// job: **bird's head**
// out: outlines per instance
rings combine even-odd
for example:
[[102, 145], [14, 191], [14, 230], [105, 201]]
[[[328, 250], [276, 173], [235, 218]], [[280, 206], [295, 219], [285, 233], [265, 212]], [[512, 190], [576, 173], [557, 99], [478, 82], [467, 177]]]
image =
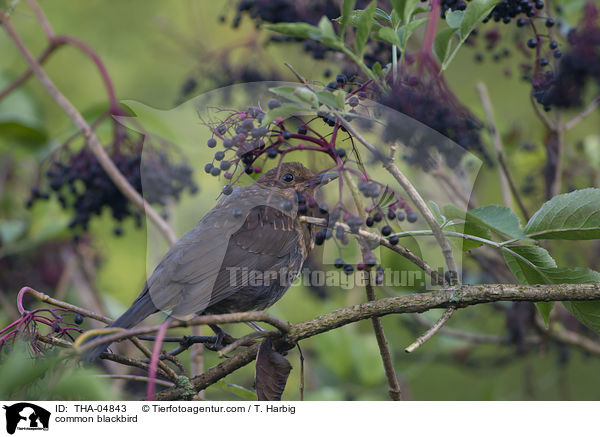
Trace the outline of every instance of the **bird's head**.
[[316, 187], [321, 186], [337, 178], [337, 173], [325, 173], [315, 174], [298, 162], [288, 162], [282, 164], [278, 173], [277, 168], [269, 170], [256, 180], [257, 184], [268, 187], [290, 188], [302, 192], [312, 192]]

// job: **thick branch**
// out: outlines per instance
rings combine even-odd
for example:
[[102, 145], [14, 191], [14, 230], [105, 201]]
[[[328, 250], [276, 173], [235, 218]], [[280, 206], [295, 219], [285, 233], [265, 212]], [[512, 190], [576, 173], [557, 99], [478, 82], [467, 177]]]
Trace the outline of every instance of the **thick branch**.
[[[305, 322], [299, 323], [291, 326], [289, 332], [278, 339], [274, 338], [274, 344], [280, 350], [289, 350], [302, 340], [361, 320], [390, 314], [411, 313], [419, 313], [435, 308], [465, 307], [478, 304], [502, 301], [583, 301], [600, 300], [600, 284], [582, 284], [536, 285], [484, 284], [486, 285], [463, 285], [438, 291], [382, 299], [342, 309]], [[259, 344], [255, 344], [242, 352], [226, 360], [191, 380], [195, 391], [201, 391], [220, 379], [254, 360]], [[185, 390], [178, 388], [157, 393], [156, 400], [169, 400], [180, 399], [185, 396]]]

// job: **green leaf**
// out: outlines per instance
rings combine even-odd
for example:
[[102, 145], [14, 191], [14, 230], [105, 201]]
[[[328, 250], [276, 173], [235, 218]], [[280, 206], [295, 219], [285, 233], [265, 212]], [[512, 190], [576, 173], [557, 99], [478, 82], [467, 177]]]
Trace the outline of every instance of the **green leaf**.
[[597, 333], [600, 333], [600, 301], [580, 302], [574, 302], [563, 302], [563, 304], [570, 313], [582, 323], [593, 330]]
[[[509, 268], [520, 283], [529, 284], [567, 284], [600, 283], [600, 273], [587, 268], [578, 268], [572, 269], [556, 266], [555, 262], [546, 250], [537, 246], [510, 246], [503, 249], [503, 254]], [[562, 302], [565, 306], [577, 319], [590, 328], [600, 333], [600, 302], [594, 301], [592, 302]], [[547, 325], [549, 314], [554, 303], [548, 302], [537, 305]]]
[[378, 60], [372, 67], [372, 70], [375, 75], [379, 77], [383, 77], [384, 76], [383, 71], [383, 69]]
[[401, 17], [402, 21], [405, 25], [410, 22], [410, 20], [414, 12], [416, 6], [419, 2], [419, 0], [392, 0], [391, 2], [393, 10], [397, 12], [400, 17]]
[[433, 47], [433, 51], [436, 58], [442, 65], [449, 56], [452, 38], [456, 32], [456, 29], [452, 28], [448, 28], [438, 32], [435, 38]]
[[503, 0], [472, 0], [468, 5], [465, 11], [460, 27], [460, 35], [462, 40], [464, 40], [476, 26], [480, 24], [483, 19], [486, 18], [495, 6]]
[[356, 32], [355, 42], [356, 46], [357, 54], [361, 57], [369, 37], [370, 32], [374, 21], [374, 13], [376, 5], [376, 0], [373, 0], [370, 4], [364, 11], [359, 20]]
[[436, 220], [440, 225], [444, 223], [446, 220], [444, 216], [442, 215], [441, 210], [438, 204], [432, 200], [429, 200], [428, 203], [429, 207], [433, 214]]
[[446, 23], [452, 28], [457, 29], [460, 27], [464, 17], [465, 11], [457, 10], [453, 11], [451, 11], [446, 13]]
[[376, 8], [375, 10], [374, 17], [375, 19], [380, 20], [387, 21], [385, 22], [391, 23], [391, 16], [389, 15], [383, 10], [379, 8]]
[[280, 23], [272, 24], [264, 26], [265, 29], [273, 31], [279, 33], [287, 35], [305, 39], [309, 39], [309, 38], [318, 40], [320, 37], [320, 29], [314, 26], [307, 23], [301, 22], [297, 22], [295, 23]]
[[[44, 145], [48, 139], [40, 115], [39, 107], [36, 101], [26, 88], [19, 87], [0, 101], [0, 145], [4, 143], [7, 145], [17, 144], [20, 146], [31, 146], [31, 151], [35, 151], [40, 146]], [[0, 89], [3, 89], [12, 82], [4, 75], [0, 73]]]
[[484, 18], [486, 18], [493, 9], [501, 0], [471, 0], [463, 14], [463, 17], [460, 23], [459, 32], [460, 41], [453, 50], [447, 53], [443, 59], [441, 70], [444, 71], [448, 66], [469, 35], [477, 25], [479, 25]]
[[[365, 13], [365, 10], [359, 10], [355, 10], [351, 12], [351, 14], [349, 18], [348, 25], [355, 26], [353, 27], [358, 27], [361, 19]], [[376, 31], [383, 27], [381, 24], [373, 20], [371, 30]], [[338, 17], [332, 21], [341, 22], [342, 17]]]
[[414, 20], [407, 24], [400, 27], [397, 32], [398, 37], [401, 42], [401, 46], [403, 49], [406, 47], [408, 40], [417, 28], [428, 21], [428, 17], [418, 19]]
[[569, 193], [557, 195], [548, 201], [531, 217], [524, 230], [527, 235], [534, 239], [552, 239], [581, 240], [596, 239], [600, 238], [600, 188], [588, 188]]
[[339, 104], [340, 102], [336, 94], [330, 91], [319, 91], [315, 93], [320, 103], [335, 109], [343, 110], [344, 106], [343, 100], [341, 107]]
[[338, 29], [340, 37], [343, 38], [346, 28], [351, 21], [351, 16], [355, 6], [356, 0], [344, 0], [342, 7], [342, 14], [339, 20], [339, 29]]
[[[519, 283], [526, 284], [543, 284], [548, 283], [548, 277], [544, 276], [543, 268], [556, 268], [556, 263], [549, 253], [544, 249], [538, 246], [520, 245], [509, 246], [503, 251], [503, 255], [508, 266], [517, 279]], [[519, 254], [522, 258], [515, 256]], [[527, 261], [523, 260], [524, 257]]]
[[393, 45], [400, 47], [402, 43], [395, 31], [390, 27], [383, 27], [373, 34], [375, 38]]
[[284, 119], [296, 114], [308, 112], [307, 108], [301, 106], [294, 103], [284, 103], [284, 104], [267, 112], [262, 122], [263, 127], [267, 125], [276, 119], [280, 117]]
[[320, 38], [318, 39], [321, 43], [330, 47], [338, 49], [342, 47], [343, 45], [342, 41], [336, 35], [330, 20], [324, 15], [320, 20], [318, 26], [320, 33]]
[[478, 208], [465, 212], [453, 205], [446, 205], [444, 208], [444, 213], [448, 219], [463, 219], [467, 221], [473, 221], [493, 231], [516, 239], [529, 240], [520, 226], [519, 219], [509, 208], [498, 205], [490, 205]]
[[311, 106], [315, 108], [319, 106], [319, 101], [316, 94], [313, 91], [306, 87], [296, 87], [293, 92], [293, 95], [298, 97], [302, 102], [310, 104]]

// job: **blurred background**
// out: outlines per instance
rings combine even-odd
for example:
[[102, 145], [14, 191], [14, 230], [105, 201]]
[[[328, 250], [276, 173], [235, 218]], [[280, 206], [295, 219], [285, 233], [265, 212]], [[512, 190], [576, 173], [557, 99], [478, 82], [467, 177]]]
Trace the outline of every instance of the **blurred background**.
[[[148, 247], [157, 238], [142, 217], [127, 216], [117, 223], [108, 208], [83, 226], [71, 226], [73, 211], [63, 209], [57, 196], [45, 197], [49, 164], [69, 142], [71, 155], [82, 149], [82, 138], [72, 138], [77, 130], [34, 78], [0, 101], [0, 325], [5, 326], [17, 317], [16, 294], [25, 284], [51, 296], [114, 317], [126, 309], [144, 285], [151, 251], [160, 253], [164, 246]], [[339, 59], [330, 54], [316, 55], [302, 43], [272, 42], [246, 13], [237, 23], [237, 2], [131, 0], [127, 2], [46, 0], [39, 2], [58, 34], [68, 34], [88, 44], [102, 59], [112, 79], [118, 100], [139, 102], [165, 112], [200, 94], [232, 84], [268, 80], [296, 80], [282, 62], [288, 62], [305, 77], [325, 84], [341, 72]], [[442, 312], [384, 317], [383, 323], [406, 398], [417, 400], [599, 400], [599, 356], [540, 335], [531, 303], [499, 303], [458, 310], [447, 327], [468, 335], [439, 334], [411, 355], [403, 351]], [[546, 160], [544, 127], [535, 115], [530, 102], [531, 84], [521, 79], [522, 55], [513, 47], [520, 30], [513, 26], [502, 28], [502, 39], [490, 51], [483, 36], [461, 50], [444, 76], [451, 91], [479, 120], [486, 119], [475, 86], [479, 80], [488, 86], [497, 124], [520, 192], [532, 211], [546, 201], [542, 171]], [[387, 400], [387, 387], [370, 321], [364, 321], [305, 340], [301, 344], [305, 360], [305, 400]], [[68, 45], [53, 53], [43, 66], [54, 82], [91, 123], [107, 109], [107, 94], [97, 70], [85, 55]], [[566, 135], [564, 190], [600, 185], [600, 137], [597, 112]], [[293, 324], [365, 300], [364, 290], [296, 286], [268, 312]], [[204, 147], [207, 137], [198, 136], [198, 148], [192, 155], [169, 153], [171, 170], [181, 175], [185, 161], [194, 171], [181, 184], [178, 207], [210, 210], [224, 182], [201, 171], [212, 153]], [[0, 397], [23, 395], [64, 398], [77, 397], [138, 399], [144, 393], [145, 384], [95, 379], [99, 390], [78, 394], [74, 385], [71, 392], [28, 392], [21, 386], [0, 393]], [[550, 251], [562, 266], [600, 268], [599, 242], [562, 242], [550, 244]], [[480, 260], [476, 251], [464, 259], [464, 282], [515, 282], [499, 257]], [[11, 22], [32, 52], [40, 54], [48, 43], [32, 11], [22, 3], [11, 14]], [[233, 384], [252, 389], [254, 366], [248, 365], [205, 391], [206, 400], [236, 399], [241, 393]], [[26, 64], [4, 32], [0, 34], [0, 90], [26, 70]], [[480, 205], [502, 203], [496, 166], [482, 166], [473, 193]], [[283, 399], [299, 400], [300, 363], [297, 349], [287, 355], [293, 367]], [[582, 326], [558, 305], [553, 320], [596, 341], [599, 337]], [[161, 209], [180, 237], [194, 223], [176, 222], [168, 204]], [[578, 22], [582, 1], [563, 8], [565, 23]], [[97, 135], [109, 144], [114, 133], [109, 119], [97, 124]], [[379, 297], [407, 293], [410, 289], [379, 289]], [[484, 129], [480, 132], [487, 152], [494, 156], [490, 137]], [[400, 268], [399, 259], [384, 253], [384, 265]], [[220, 362], [215, 353], [206, 351], [204, 367]], [[232, 335], [248, 333], [247, 326], [234, 326]], [[422, 42], [422, 31], [411, 40], [416, 49]], [[489, 334], [488, 342], [468, 334]], [[132, 147], [142, 140], [130, 132]], [[84, 319], [83, 328], [101, 326]], [[408, 248], [419, 250], [415, 242], [406, 242]], [[41, 197], [30, 191], [38, 186], [42, 192]], [[486, 30], [506, 25], [490, 23]], [[87, 376], [103, 373], [101, 367]], [[159, 315], [146, 323], [160, 321]], [[189, 352], [181, 360], [189, 362]]]

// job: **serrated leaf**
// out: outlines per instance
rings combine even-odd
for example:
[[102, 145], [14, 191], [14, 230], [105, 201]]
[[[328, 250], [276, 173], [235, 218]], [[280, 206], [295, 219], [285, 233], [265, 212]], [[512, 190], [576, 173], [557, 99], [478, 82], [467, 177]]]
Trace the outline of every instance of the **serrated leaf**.
[[588, 188], [558, 195], [548, 201], [531, 217], [524, 230], [527, 235], [534, 239], [552, 239], [581, 240], [596, 239], [600, 238], [600, 188]]
[[400, 27], [397, 32], [398, 38], [400, 39], [402, 48], [405, 48], [410, 37], [415, 31], [420, 26], [428, 21], [428, 17], [418, 19], [414, 20], [407, 24]]
[[272, 24], [264, 26], [265, 29], [290, 36], [306, 39], [320, 39], [320, 29], [314, 26], [307, 23], [301, 22], [296, 23], [280, 23]]
[[343, 38], [345, 31], [346, 27], [350, 24], [351, 16], [355, 6], [356, 0], [344, 0], [342, 7], [342, 14], [338, 21], [340, 25], [338, 31], [339, 35]]
[[446, 23], [452, 28], [457, 29], [460, 27], [464, 17], [465, 11], [457, 10], [453, 11], [450, 11], [446, 13]]
[[383, 27], [373, 34], [375, 38], [393, 45], [400, 47], [402, 43], [401, 42], [396, 33], [391, 27]]
[[447, 28], [437, 33], [434, 42], [433, 47], [433, 51], [436, 58], [443, 65], [449, 55], [452, 39], [456, 32], [456, 29], [451, 28]]
[[359, 20], [357, 27], [355, 39], [357, 54], [361, 57], [369, 37], [374, 20], [374, 14], [376, 6], [376, 0], [373, 0], [370, 4], [364, 11]]

